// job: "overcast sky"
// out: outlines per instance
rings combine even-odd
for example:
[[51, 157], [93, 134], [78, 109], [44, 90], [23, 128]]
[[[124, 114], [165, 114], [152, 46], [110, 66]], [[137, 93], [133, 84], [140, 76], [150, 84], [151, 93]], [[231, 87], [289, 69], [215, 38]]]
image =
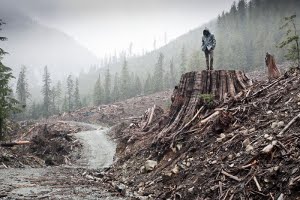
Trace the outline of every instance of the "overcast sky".
[[133, 52], [141, 52], [143, 48], [148, 51], [152, 50], [154, 38], [157, 40], [157, 46], [164, 45], [165, 32], [169, 41], [215, 18], [224, 10], [228, 10], [235, 0], [0, 0], [0, 6], [5, 6], [5, 2], [9, 2], [19, 8], [23, 9], [31, 16], [35, 18], [42, 23], [57, 28], [70, 35], [97, 56], [102, 57], [106, 54], [113, 54], [116, 49], [117, 53], [123, 49], [128, 49], [130, 42], [133, 42]]

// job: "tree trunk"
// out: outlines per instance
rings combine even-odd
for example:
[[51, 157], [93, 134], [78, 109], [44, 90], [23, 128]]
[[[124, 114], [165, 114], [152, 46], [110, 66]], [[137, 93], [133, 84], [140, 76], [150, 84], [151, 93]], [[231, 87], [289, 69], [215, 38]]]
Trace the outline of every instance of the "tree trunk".
[[172, 96], [172, 103], [171, 105], [167, 124], [160, 133], [158, 137], [167, 136], [167, 133], [173, 133], [181, 130], [187, 128], [187, 125], [191, 124], [191, 121], [196, 121], [195, 119], [199, 116], [205, 114], [208, 110], [203, 108], [216, 103], [217, 102], [222, 102], [229, 98], [234, 98], [240, 92], [244, 90], [248, 87], [252, 85], [252, 81], [241, 71], [229, 70], [215, 70], [211, 71], [203, 70], [205, 71], [190, 72], [182, 75], [179, 85], [175, 87], [174, 92]]
[[4, 136], [3, 131], [4, 120], [1, 118], [0, 119], [0, 140], [3, 140]]
[[279, 70], [276, 65], [275, 61], [274, 56], [273, 56], [268, 53], [266, 53], [265, 62], [268, 69], [268, 77], [270, 81], [274, 79], [280, 78], [281, 74]]

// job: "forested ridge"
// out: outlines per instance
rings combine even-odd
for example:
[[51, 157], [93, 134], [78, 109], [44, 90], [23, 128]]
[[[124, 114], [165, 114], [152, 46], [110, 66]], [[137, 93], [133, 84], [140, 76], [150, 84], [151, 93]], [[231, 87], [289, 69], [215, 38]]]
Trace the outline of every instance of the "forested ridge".
[[[267, 51], [275, 56], [276, 61], [280, 63], [285, 61], [284, 56], [286, 50], [278, 48], [277, 46], [285, 36], [285, 32], [279, 29], [283, 22], [283, 18], [295, 14], [297, 15], [297, 24], [299, 28], [299, 17], [300, 3], [296, 0], [289, 0], [285, 1], [279, 0], [274, 1], [270, 0], [254, 0], [247, 2], [243, 0], [233, 4], [230, 10], [222, 13], [214, 20], [196, 29], [191, 31], [172, 41], [159, 49], [149, 52], [142, 56], [127, 56], [127, 66], [129, 71], [135, 76], [139, 76], [144, 86], [149, 84], [149, 80], [154, 76], [156, 63], [161, 53], [164, 57], [163, 62], [163, 72], [165, 77], [171, 74], [170, 67], [171, 62], [174, 68], [173, 74], [176, 78], [175, 83], [178, 82], [181, 73], [194, 70], [200, 70], [205, 68], [205, 59], [201, 47], [202, 32], [205, 27], [208, 27], [216, 37], [217, 45], [215, 52], [215, 69], [240, 69], [247, 72], [259, 69], [264, 69], [264, 58]], [[78, 80], [82, 80], [81, 88], [87, 94], [92, 92], [90, 88], [83, 82], [93, 79], [95, 82], [99, 74], [103, 76], [108, 67], [113, 75], [118, 71], [119, 75], [123, 65], [126, 52], [118, 57], [112, 56], [105, 59], [102, 63], [102, 68], [91, 67], [89, 73], [81, 73]], [[165, 78], [162, 82], [166, 82]]]

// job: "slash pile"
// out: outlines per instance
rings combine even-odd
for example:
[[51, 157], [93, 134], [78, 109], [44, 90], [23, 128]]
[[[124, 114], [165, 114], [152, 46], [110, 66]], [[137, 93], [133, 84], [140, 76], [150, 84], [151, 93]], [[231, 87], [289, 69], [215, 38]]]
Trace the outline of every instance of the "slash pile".
[[166, 91], [144, 96], [140, 96], [129, 99], [111, 104], [107, 105], [103, 105], [86, 107], [70, 112], [67, 112], [60, 115], [49, 117], [53, 120], [76, 121], [89, 123], [96, 124], [109, 125], [111, 126], [125, 121], [129, 121], [137, 116], [142, 115], [145, 110], [155, 101], [157, 105], [163, 107], [167, 107], [169, 103], [169, 96], [171, 93], [171, 91]]
[[[190, 114], [189, 120], [181, 121], [179, 128], [166, 132], [166, 128], [171, 126], [170, 116], [173, 112], [172, 107], [168, 113], [155, 112], [156, 107], [152, 108], [154, 115], [149, 115], [149, 110], [137, 125], [128, 127], [114, 136], [119, 139], [118, 154], [119, 159], [107, 173], [113, 176], [113, 180], [120, 180], [120, 184], [125, 185], [126, 195], [141, 199], [279, 199], [296, 199], [300, 197], [300, 80], [298, 71], [284, 73], [286, 74], [273, 82], [258, 82], [233, 97], [228, 98], [221, 102], [212, 101], [208, 98]], [[146, 116], [153, 116], [151, 120]]]
[[[53, 165], [70, 164], [79, 154], [81, 146], [80, 142], [74, 138], [72, 134], [83, 130], [83, 128], [70, 125], [64, 122], [55, 122], [51, 123], [33, 123], [33, 124], [24, 126], [15, 137], [16, 141], [27, 141], [29, 142], [22, 145], [15, 145], [14, 146], [15, 142], [3, 142], [0, 147], [0, 168], [7, 168], [14, 167], [12, 168], [27, 167], [43, 167], [47, 165]], [[11, 146], [4, 144], [12, 144]]]

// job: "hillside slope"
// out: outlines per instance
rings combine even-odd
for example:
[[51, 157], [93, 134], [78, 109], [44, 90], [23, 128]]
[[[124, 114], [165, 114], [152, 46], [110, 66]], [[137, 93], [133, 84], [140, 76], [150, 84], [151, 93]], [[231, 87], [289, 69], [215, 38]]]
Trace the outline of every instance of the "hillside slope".
[[[85, 48], [75, 41], [74, 39], [62, 32], [53, 28], [48, 27], [35, 21], [18, 10], [8, 7], [0, 7], [0, 17], [6, 24], [3, 28], [1, 34], [9, 39], [7, 41], [2, 43], [2, 48], [10, 53], [4, 57], [3, 63], [12, 68], [16, 75], [19, 71], [20, 67], [23, 65], [27, 66], [29, 71], [29, 75], [40, 79], [44, 65], [48, 66], [51, 74], [55, 75], [58, 79], [65, 78], [66, 75], [70, 73], [78, 74], [82, 69], [87, 68], [92, 64], [96, 64], [98, 61], [96, 56], [95, 56]], [[31, 76], [28, 80], [32, 80]]]

